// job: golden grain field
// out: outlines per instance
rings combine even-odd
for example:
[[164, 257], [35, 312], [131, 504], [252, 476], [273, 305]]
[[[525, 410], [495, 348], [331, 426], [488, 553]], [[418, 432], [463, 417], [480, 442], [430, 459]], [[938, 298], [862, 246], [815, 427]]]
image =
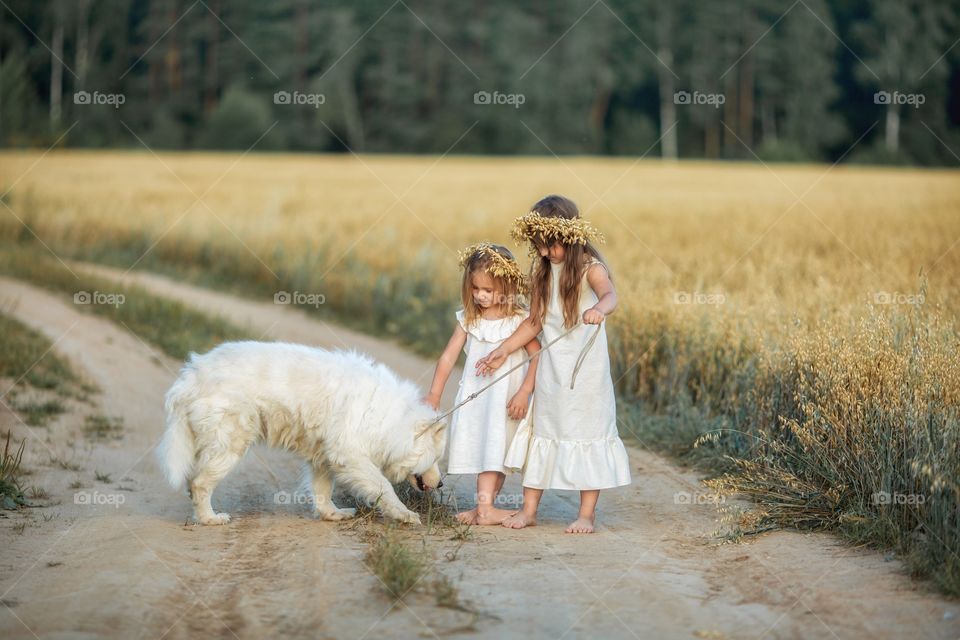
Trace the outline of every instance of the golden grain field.
[[[591, 157], [547, 158], [247, 155], [56, 151], [0, 154], [0, 190], [4, 190], [0, 238], [51, 254], [173, 272], [207, 284], [265, 297], [280, 289], [324, 294], [325, 309], [347, 324], [396, 337], [424, 353], [436, 352], [449, 335], [459, 284], [456, 250], [483, 239], [508, 244], [511, 220], [548, 192], [570, 196], [608, 239], [603, 249], [614, 271], [622, 308], [611, 319], [611, 353], [623, 416], [622, 427], [644, 443], [689, 453], [694, 439], [717, 460], [726, 453], [739, 461], [717, 485], [752, 494], [763, 507], [743, 523], [759, 529], [772, 524], [835, 528], [858, 540], [904, 550], [917, 573], [929, 575], [950, 592], [960, 592], [960, 342], [956, 320], [960, 304], [960, 177], [957, 171], [690, 162], [676, 164]], [[922, 505], [877, 501], [876, 494], [924, 496]]]
[[339, 260], [351, 257], [382, 271], [419, 261], [436, 265], [436, 287], [456, 291], [456, 249], [483, 238], [509, 243], [509, 222], [542, 195], [556, 191], [571, 197], [608, 237], [605, 249], [626, 298], [647, 307], [674, 303], [674, 292], [724, 294], [726, 307], [813, 317], [871, 302], [876, 292], [915, 293], [922, 269], [930, 280], [929, 302], [949, 304], [957, 292], [960, 251], [951, 250], [960, 238], [960, 173], [953, 171], [866, 169], [848, 167], [639, 162], [619, 159], [580, 158], [554, 159], [445, 157], [247, 155], [60, 152], [48, 153], [0, 153], [0, 189], [12, 189], [5, 202], [51, 246], [83, 246], [131, 236], [163, 238], [161, 244], [202, 239], [259, 265], [311, 268], [335, 277]]

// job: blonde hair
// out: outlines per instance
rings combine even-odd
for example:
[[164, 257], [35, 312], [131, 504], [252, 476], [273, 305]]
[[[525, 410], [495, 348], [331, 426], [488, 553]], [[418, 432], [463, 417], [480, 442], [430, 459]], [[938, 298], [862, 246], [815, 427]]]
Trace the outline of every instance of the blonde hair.
[[540, 220], [526, 216], [519, 218], [515, 227], [515, 237], [522, 233], [520, 223], [527, 232], [524, 236], [532, 245], [533, 260], [530, 271], [530, 290], [531, 316], [537, 318], [541, 323], [545, 320], [551, 285], [551, 268], [549, 259], [536, 252], [536, 248], [561, 243], [565, 250], [565, 259], [559, 285], [565, 328], [571, 328], [578, 323], [580, 316], [579, 309], [582, 278], [591, 259], [598, 261], [611, 273], [608, 264], [593, 244], [592, 239], [602, 240], [602, 235], [580, 217], [578, 206], [571, 200], [559, 195], [550, 195], [537, 202], [530, 211]]
[[506, 247], [490, 243], [482, 243], [469, 247], [461, 253], [460, 263], [463, 270], [461, 293], [461, 300], [464, 311], [464, 322], [469, 326], [481, 317], [482, 310], [473, 299], [471, 277], [479, 271], [489, 274], [493, 280], [497, 298], [496, 302], [507, 316], [524, 312], [526, 308], [522, 297], [526, 289], [526, 282], [511, 252]]

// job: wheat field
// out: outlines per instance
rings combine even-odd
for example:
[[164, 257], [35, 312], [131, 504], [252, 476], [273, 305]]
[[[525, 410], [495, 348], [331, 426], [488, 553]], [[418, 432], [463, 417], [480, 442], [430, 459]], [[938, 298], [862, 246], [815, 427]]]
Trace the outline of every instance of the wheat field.
[[[78, 258], [162, 271], [258, 297], [285, 290], [323, 295], [322, 312], [351, 326], [395, 337], [423, 353], [438, 353], [450, 333], [459, 285], [456, 250], [480, 240], [498, 241], [514, 248], [523, 263], [526, 250], [509, 241], [510, 222], [548, 192], [566, 194], [607, 237], [602, 249], [612, 267], [622, 306], [610, 320], [611, 352], [624, 430], [645, 444], [717, 463], [716, 487], [752, 495], [760, 506], [738, 524], [747, 533], [774, 526], [830, 527], [854, 539], [904, 551], [916, 573], [929, 576], [948, 592], [960, 593], [960, 357], [956, 318], [960, 303], [960, 175], [957, 171], [659, 161], [585, 157], [519, 158], [288, 155], [53, 151], [0, 153], [0, 190], [4, 190], [0, 235], [4, 245], [27, 245], [46, 260]], [[897, 503], [897, 495], [919, 496], [923, 502]]]
[[625, 298], [641, 300], [644, 307], [674, 304], [676, 292], [723, 294], [723, 307], [813, 318], [872, 302], [876, 292], [915, 294], [922, 269], [930, 281], [929, 302], [948, 304], [955, 291], [960, 252], [950, 250], [960, 237], [960, 185], [957, 172], [784, 165], [637, 162], [615, 159], [581, 158], [556, 159], [374, 156], [333, 156], [178, 154], [62, 152], [48, 153], [0, 153], [0, 188], [11, 190], [4, 201], [51, 246], [86, 247], [136, 238], [140, 241], [162, 239], [155, 251], [176, 255], [192, 264], [200, 257], [186, 254], [202, 241], [266, 269], [319, 270], [335, 281], [341, 261], [364, 263], [379, 272], [421, 263], [436, 266], [436, 289], [456, 291], [456, 249], [483, 238], [509, 243], [508, 224], [544, 194], [558, 192], [573, 198], [609, 239], [604, 248]]

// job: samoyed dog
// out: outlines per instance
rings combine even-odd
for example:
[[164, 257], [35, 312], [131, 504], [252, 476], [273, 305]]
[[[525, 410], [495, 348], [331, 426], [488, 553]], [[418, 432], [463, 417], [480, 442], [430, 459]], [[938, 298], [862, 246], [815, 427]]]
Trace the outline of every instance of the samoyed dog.
[[187, 483], [197, 522], [204, 524], [226, 524], [231, 516], [212, 511], [211, 494], [253, 443], [264, 442], [299, 454], [306, 459], [305, 469], [313, 492], [315, 514], [326, 521], [352, 517], [356, 510], [338, 508], [331, 500], [334, 481], [344, 484], [357, 498], [377, 506], [385, 516], [407, 523], [420, 524], [419, 515], [405, 507], [391, 486], [406, 479], [423, 492], [441, 486], [438, 462], [446, 444], [446, 422], [436, 423], [436, 412], [420, 402], [421, 392], [412, 382], [400, 378], [384, 365], [356, 352], [331, 351], [295, 344], [246, 341], [226, 343], [203, 355], [193, 353], [165, 397], [166, 430], [157, 452], [168, 481], [176, 489]]

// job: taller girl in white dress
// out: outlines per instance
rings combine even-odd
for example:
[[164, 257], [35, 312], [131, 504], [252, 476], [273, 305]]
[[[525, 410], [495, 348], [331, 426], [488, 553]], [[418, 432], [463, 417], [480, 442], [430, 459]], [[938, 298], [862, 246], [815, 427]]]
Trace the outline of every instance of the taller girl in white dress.
[[[467, 248], [461, 255], [463, 274], [461, 293], [463, 308], [456, 313], [457, 322], [452, 336], [438, 362], [430, 391], [423, 400], [437, 410], [445, 385], [462, 349], [466, 354], [464, 371], [456, 401], [457, 405], [489, 382], [474, 374], [476, 363], [514, 333], [526, 316], [526, 310], [521, 304], [520, 294], [525, 291], [525, 279], [510, 251], [499, 245], [483, 243]], [[448, 474], [477, 474], [477, 507], [457, 515], [462, 522], [482, 525], [499, 524], [514, 512], [495, 508], [495, 502], [505, 478], [504, 457], [517, 429], [518, 420], [526, 416], [534, 384], [536, 359], [530, 365], [519, 368], [453, 413], [448, 437], [449, 445]], [[506, 361], [510, 369], [524, 360], [524, 351], [515, 351]], [[533, 337], [523, 345], [531, 355], [539, 351], [539, 342]]]
[[[605, 330], [602, 325], [592, 346], [587, 346], [598, 328], [617, 305], [617, 296], [606, 266], [590, 240], [600, 234], [581, 218], [575, 203], [557, 195], [545, 197], [515, 223], [513, 235], [518, 240], [531, 242], [534, 259], [531, 274], [531, 312], [513, 335], [476, 364], [477, 374], [489, 375], [507, 361], [512, 353], [542, 331], [544, 345], [574, 329], [540, 354], [531, 416], [519, 431], [507, 455], [507, 466], [523, 467], [524, 502], [522, 511], [504, 520], [504, 526], [518, 528], [533, 525], [543, 489], [580, 489], [581, 499], [578, 518], [565, 529], [569, 533], [593, 533], [599, 490], [630, 484], [629, 460], [617, 429], [615, 400]], [[578, 369], [578, 359], [585, 348], [585, 355]], [[575, 386], [570, 387], [576, 369]]]

